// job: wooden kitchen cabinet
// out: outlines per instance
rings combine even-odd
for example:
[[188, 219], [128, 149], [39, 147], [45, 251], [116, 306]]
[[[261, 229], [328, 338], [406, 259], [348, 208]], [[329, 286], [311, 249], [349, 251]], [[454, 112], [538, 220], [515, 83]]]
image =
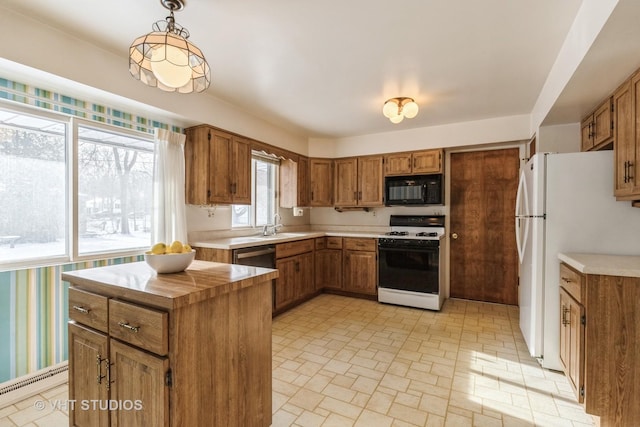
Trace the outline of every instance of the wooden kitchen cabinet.
[[[62, 273], [62, 279], [70, 282], [69, 299], [69, 397], [77, 403], [69, 412], [70, 426], [148, 426], [219, 425], [239, 427], [250, 426], [266, 427], [272, 424], [271, 344], [272, 283], [279, 273], [274, 270], [256, 272], [250, 267], [198, 261], [194, 261], [185, 273], [157, 274], [144, 262], [114, 265]], [[93, 406], [84, 409], [80, 402], [89, 402]], [[108, 408], [111, 402], [118, 404], [117, 408]]]
[[582, 403], [587, 413], [598, 416], [601, 427], [640, 425], [640, 407], [633, 398], [640, 376], [640, 353], [636, 337], [640, 336], [640, 317], [637, 313], [637, 308], [640, 304], [640, 278], [580, 273], [564, 263], [560, 264], [560, 284], [561, 318], [560, 351], [565, 373], [576, 394], [577, 399]]
[[640, 118], [640, 73], [636, 73], [615, 92], [613, 98], [615, 122], [616, 122], [614, 142], [615, 168], [615, 187], [614, 194], [618, 200], [635, 200], [640, 199], [640, 180], [637, 176], [637, 162], [640, 158], [640, 127], [637, 122]]
[[370, 295], [377, 295], [377, 240], [370, 238], [345, 238], [343, 240], [343, 289], [348, 292]]
[[321, 244], [316, 243], [316, 263], [315, 267], [316, 275], [316, 289], [325, 289], [342, 290], [342, 266], [343, 260], [342, 241], [342, 237], [329, 236], [316, 239], [316, 242], [322, 240]]
[[357, 206], [368, 207], [383, 206], [384, 202], [383, 175], [383, 156], [364, 156], [366, 157], [348, 158], [339, 159], [335, 160], [335, 179], [334, 204], [339, 207], [355, 207]]
[[575, 393], [578, 402], [582, 403], [584, 395], [583, 391], [582, 374], [584, 370], [584, 325], [581, 320], [584, 319], [584, 308], [565, 288], [561, 287], [560, 290], [561, 315], [560, 344], [560, 359], [566, 376]]
[[610, 96], [602, 104], [597, 107], [595, 111], [583, 119], [581, 123], [581, 147], [582, 151], [587, 151], [597, 149], [601, 149], [612, 141], [614, 132], [614, 118], [613, 114], [614, 108], [613, 100]]
[[315, 207], [333, 207], [334, 177], [334, 161], [331, 159], [311, 158], [309, 162], [310, 188], [310, 206]]
[[311, 192], [310, 188], [309, 159], [304, 156], [299, 156], [297, 160], [287, 159], [281, 161], [279, 169], [280, 173], [280, 207], [286, 208], [301, 207], [305, 207], [310, 206]]
[[411, 175], [430, 174], [442, 173], [442, 149], [435, 149], [433, 150], [426, 150], [413, 152], [397, 153], [389, 154], [384, 156], [385, 176]]
[[[69, 330], [70, 398], [78, 405], [70, 411], [70, 424], [74, 426], [114, 426], [147, 425], [168, 426], [169, 391], [164, 376], [170, 371], [167, 357], [168, 344], [166, 314], [136, 305], [126, 304], [126, 308], [133, 308], [133, 312], [112, 312], [115, 304], [125, 304], [114, 300], [110, 305], [108, 298], [71, 288], [69, 292], [70, 307], [69, 316]], [[91, 329], [88, 325], [97, 325], [90, 315], [93, 310], [103, 311], [109, 306], [109, 316], [100, 315], [100, 329], [109, 331], [103, 332]], [[112, 410], [99, 410], [109, 401], [126, 402], [128, 406]], [[135, 340], [139, 347], [119, 342], [116, 338], [123, 336], [127, 340]], [[90, 402], [98, 410], [87, 410], [80, 402]], [[85, 304], [90, 299], [96, 299], [100, 304]], [[163, 354], [151, 354], [155, 351]], [[164, 321], [157, 322], [161, 317]]]
[[274, 311], [281, 312], [294, 305], [308, 299], [314, 295], [316, 291], [314, 277], [314, 255], [315, 239], [305, 239], [307, 240], [293, 241], [276, 245], [276, 268], [278, 269], [280, 276], [275, 282], [274, 289]]
[[185, 156], [185, 193], [186, 203], [199, 205], [212, 204], [251, 204], [251, 144], [248, 140], [216, 129], [206, 125], [201, 125], [186, 129]]

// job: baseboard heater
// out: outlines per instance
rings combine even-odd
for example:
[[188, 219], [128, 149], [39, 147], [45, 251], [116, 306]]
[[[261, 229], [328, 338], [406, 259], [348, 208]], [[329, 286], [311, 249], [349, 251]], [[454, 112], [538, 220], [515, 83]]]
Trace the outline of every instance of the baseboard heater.
[[39, 393], [68, 382], [68, 361], [63, 362], [40, 370], [0, 384], [0, 409]]

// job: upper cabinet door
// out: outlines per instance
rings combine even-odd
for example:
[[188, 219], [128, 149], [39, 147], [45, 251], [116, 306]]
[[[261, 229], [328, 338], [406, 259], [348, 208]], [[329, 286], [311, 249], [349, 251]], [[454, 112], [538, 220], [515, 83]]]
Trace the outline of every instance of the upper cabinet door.
[[209, 186], [210, 190], [209, 203], [232, 203], [231, 160], [231, 155], [233, 140], [232, 135], [211, 129], [211, 138], [209, 152]]
[[233, 137], [233, 142], [231, 156], [231, 168], [230, 172], [231, 192], [231, 201], [235, 204], [251, 204], [251, 145], [249, 141], [238, 137]]
[[384, 199], [383, 172], [383, 156], [358, 157], [358, 191], [357, 204], [364, 207], [379, 206], [383, 205]]
[[311, 192], [310, 187], [310, 178], [309, 171], [310, 163], [309, 158], [303, 156], [299, 156], [298, 162], [297, 185], [297, 194], [298, 202], [297, 206], [301, 207], [305, 207], [310, 206], [310, 196]]
[[358, 199], [358, 165], [357, 158], [347, 158], [345, 159], [339, 159], [335, 160], [335, 190], [334, 194], [335, 198], [335, 205], [340, 207], [351, 206], [356, 206]]
[[388, 176], [404, 175], [408, 175], [412, 173], [412, 153], [397, 153], [384, 156], [385, 175]]
[[192, 128], [186, 129], [185, 156], [185, 201], [187, 204], [204, 205], [209, 203], [209, 139], [210, 135], [208, 127], [200, 126]]
[[442, 150], [430, 150], [415, 152], [413, 154], [412, 169], [412, 173], [417, 175], [420, 174], [434, 174], [442, 172]]
[[311, 190], [310, 199], [310, 205], [317, 207], [329, 207], [333, 206], [334, 179], [333, 174], [334, 161], [331, 159], [311, 158], [309, 168]]
[[634, 88], [634, 80], [637, 86], [638, 78], [632, 80], [627, 82], [617, 90], [613, 97], [615, 121], [614, 153], [615, 159], [615, 188], [614, 193], [616, 197], [622, 198], [633, 194], [633, 182], [629, 178], [629, 162], [633, 162], [635, 157], [635, 151], [634, 125], [633, 120], [634, 110], [633, 106], [634, 100], [633, 92]]

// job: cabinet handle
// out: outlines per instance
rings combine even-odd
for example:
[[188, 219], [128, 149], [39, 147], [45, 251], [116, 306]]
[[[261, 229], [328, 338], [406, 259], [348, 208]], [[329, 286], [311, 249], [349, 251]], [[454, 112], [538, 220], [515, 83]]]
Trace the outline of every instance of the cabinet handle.
[[634, 178], [631, 173], [632, 169], [632, 168], [634, 165], [632, 161], [628, 161], [628, 170], [627, 175], [629, 182], [633, 182], [632, 181]]
[[106, 365], [107, 374], [106, 377], [107, 382], [106, 383], [106, 388], [108, 392], [110, 389], [110, 384], [112, 383], [110, 375], [111, 369], [110, 371], [111, 364], [109, 358], [105, 359]]
[[84, 314], [88, 314], [90, 311], [90, 310], [85, 308], [81, 306], [76, 306], [75, 304], [72, 308], [77, 311]]
[[625, 161], [624, 164], [624, 169], [623, 182], [626, 183], [628, 182], [628, 176], [627, 178], [628, 168], [628, 161]]
[[417, 160], [416, 158], [413, 158], [413, 166], [414, 170], [416, 168]]
[[564, 277], [561, 277], [562, 282], [566, 283], [570, 283], [571, 281], [570, 279], [563, 276]]
[[97, 384], [101, 384], [101, 380], [106, 377], [102, 375], [101, 374], [101, 362], [107, 359], [102, 359], [100, 354], [98, 353], [96, 357], [96, 378]]
[[314, 193], [315, 192], [311, 191], [311, 199], [313, 202], [314, 198]]
[[362, 193], [360, 190], [358, 193], [358, 200], [362, 200]]
[[133, 326], [131, 325], [127, 322], [118, 322], [118, 325], [123, 328], [127, 329], [132, 332], [135, 333], [136, 333], [139, 331], [140, 327], [138, 326]]
[[567, 317], [567, 315], [570, 311], [570, 309], [565, 306], [563, 306], [562, 311], [562, 325], [566, 326], [570, 325], [570, 321]]

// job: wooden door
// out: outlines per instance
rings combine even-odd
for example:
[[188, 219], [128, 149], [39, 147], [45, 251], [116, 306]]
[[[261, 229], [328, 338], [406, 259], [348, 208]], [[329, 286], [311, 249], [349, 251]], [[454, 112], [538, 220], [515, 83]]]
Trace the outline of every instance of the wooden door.
[[411, 174], [412, 170], [412, 153], [408, 152], [409, 153], [396, 153], [384, 156], [385, 175], [388, 176], [407, 175]]
[[333, 206], [333, 193], [334, 189], [333, 184], [334, 180], [333, 173], [333, 160], [329, 159], [323, 159], [315, 158], [310, 160], [310, 176], [311, 196], [310, 205], [318, 207], [329, 207]]
[[215, 130], [211, 130], [211, 139], [209, 147], [209, 174], [208, 172], [210, 194], [209, 197], [209, 203], [220, 203], [227, 204], [232, 203], [232, 198], [231, 165], [232, 135]]
[[516, 148], [476, 152], [457, 153], [451, 154], [451, 174], [450, 265], [450, 293], [451, 297], [515, 305], [518, 303], [517, 283], [518, 279], [518, 270], [514, 218], [515, 200], [519, 175], [519, 150]]
[[581, 151], [590, 151], [593, 147], [593, 138], [592, 131], [593, 119], [593, 115], [590, 115], [584, 119], [581, 123]]
[[593, 119], [595, 130], [593, 133], [593, 145], [596, 146], [604, 142], [612, 137], [613, 128], [611, 116], [612, 104], [611, 98], [608, 98], [594, 113]]
[[335, 205], [339, 207], [348, 206], [356, 206], [358, 198], [357, 189], [358, 179], [357, 158], [350, 158], [348, 159], [341, 159], [335, 160], [335, 173], [334, 182], [335, 188], [334, 195]]
[[383, 170], [383, 156], [358, 157], [358, 205], [365, 206], [382, 206], [384, 201]]
[[233, 142], [231, 156], [231, 162], [232, 166], [230, 171], [231, 175], [232, 191], [232, 200], [234, 204], [251, 204], [251, 147], [250, 142], [242, 138], [234, 137]]
[[185, 201], [187, 204], [204, 205], [209, 203], [208, 197], [209, 189], [209, 128], [204, 126], [199, 126], [192, 128], [186, 129], [186, 140], [184, 149], [185, 153]]
[[121, 402], [124, 406], [111, 411], [112, 427], [145, 426], [156, 426], [161, 427], [169, 425], [169, 388], [165, 381], [165, 375], [169, 369], [169, 362], [167, 358], [159, 357], [122, 343], [116, 340], [111, 340], [110, 347], [111, 375], [111, 401]]
[[278, 259], [276, 262], [276, 268], [279, 272], [279, 276], [275, 282], [275, 309], [279, 309], [289, 304], [294, 300], [294, 289], [296, 277], [296, 269], [295, 265], [296, 261], [295, 257], [290, 257], [288, 258]]
[[309, 164], [309, 159], [303, 156], [299, 156], [297, 171], [297, 198], [298, 203], [296, 206], [302, 207], [306, 207], [310, 205], [310, 187]]
[[356, 293], [376, 295], [377, 291], [377, 258], [375, 252], [366, 252], [362, 251], [344, 250], [344, 289]]
[[296, 280], [299, 293], [296, 297], [305, 297], [315, 292], [314, 279], [314, 255], [311, 251], [298, 256], [296, 267], [297, 271]]
[[623, 197], [633, 192], [633, 184], [628, 178], [628, 163], [634, 156], [633, 114], [632, 91], [632, 81], [638, 82], [639, 78], [637, 77], [627, 82], [616, 91], [613, 97], [615, 121], [614, 153], [615, 159], [615, 187], [614, 194], [618, 197]]
[[428, 151], [414, 152], [413, 155], [412, 174], [429, 174], [440, 173], [442, 170], [442, 150], [426, 150]]
[[108, 360], [108, 339], [106, 335], [92, 330], [75, 323], [69, 323], [68, 331], [69, 335], [69, 398], [77, 404], [69, 411], [70, 425], [80, 427], [109, 427], [109, 411], [90, 411], [81, 407], [81, 401], [91, 401], [106, 402], [109, 398], [109, 392], [107, 385], [106, 364]]

